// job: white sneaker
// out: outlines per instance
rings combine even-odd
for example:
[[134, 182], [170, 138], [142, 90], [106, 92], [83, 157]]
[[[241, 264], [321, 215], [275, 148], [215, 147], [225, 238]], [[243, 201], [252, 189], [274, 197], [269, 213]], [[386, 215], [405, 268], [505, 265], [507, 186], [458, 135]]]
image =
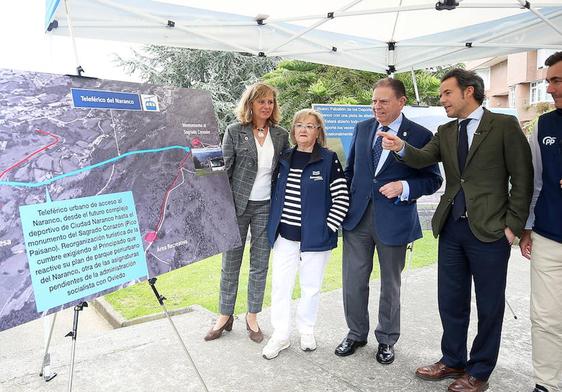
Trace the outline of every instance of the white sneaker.
[[266, 359], [270, 360], [278, 356], [280, 352], [290, 346], [290, 340], [278, 340], [271, 338], [263, 349], [262, 352], [262, 356]]
[[300, 338], [300, 346], [303, 351], [312, 351], [316, 350], [317, 346], [315, 338], [313, 334], [302, 334]]

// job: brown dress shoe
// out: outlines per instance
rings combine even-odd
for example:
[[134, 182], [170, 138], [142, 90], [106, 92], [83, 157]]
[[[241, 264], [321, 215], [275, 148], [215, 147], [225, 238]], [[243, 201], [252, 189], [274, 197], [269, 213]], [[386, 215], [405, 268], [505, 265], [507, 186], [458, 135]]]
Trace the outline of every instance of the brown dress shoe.
[[489, 386], [488, 382], [483, 380], [478, 379], [466, 373], [460, 378], [459, 378], [449, 385], [448, 390], [450, 392], [482, 392], [487, 390]]
[[230, 315], [228, 319], [224, 325], [218, 329], [216, 331], [212, 326], [211, 328], [208, 332], [204, 338], [205, 341], [209, 341], [217, 339], [221, 336], [224, 330], [229, 331], [233, 330], [232, 329], [234, 319], [233, 315]]
[[465, 374], [465, 370], [460, 368], [452, 368], [447, 366], [440, 361], [436, 363], [431, 365], [420, 367], [415, 372], [416, 376], [422, 379], [432, 381], [436, 381], [448, 378], [459, 378]]
[[261, 330], [258, 325], [258, 331], [256, 331], [252, 330], [248, 323], [247, 318], [246, 319], [246, 327], [248, 332], [249, 338], [253, 341], [257, 343], [261, 343], [262, 342], [264, 338], [263, 334]]

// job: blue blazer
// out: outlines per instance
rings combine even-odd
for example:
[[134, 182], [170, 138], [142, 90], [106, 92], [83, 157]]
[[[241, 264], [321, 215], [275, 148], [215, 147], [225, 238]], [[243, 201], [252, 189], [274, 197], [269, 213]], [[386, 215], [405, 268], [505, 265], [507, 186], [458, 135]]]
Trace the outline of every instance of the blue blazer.
[[[373, 118], [356, 124], [347, 161], [347, 166], [344, 171], [350, 190], [350, 207], [343, 225], [344, 230], [352, 230], [358, 225], [364, 214], [370, 199], [373, 201], [373, 215], [374, 229], [383, 245], [395, 246], [404, 245], [422, 237], [421, 227], [417, 211], [416, 200], [423, 195], [429, 195], [438, 190], [443, 181], [437, 164], [420, 169], [413, 169], [398, 161], [393, 154], [389, 154], [379, 173], [375, 177], [371, 150], [379, 123]], [[433, 136], [431, 132], [422, 126], [409, 120], [404, 116], [397, 136], [414, 146], [420, 148], [430, 141]], [[397, 198], [389, 199], [379, 192], [379, 189], [387, 183], [401, 180], [408, 181], [410, 191], [408, 200], [402, 202]]]

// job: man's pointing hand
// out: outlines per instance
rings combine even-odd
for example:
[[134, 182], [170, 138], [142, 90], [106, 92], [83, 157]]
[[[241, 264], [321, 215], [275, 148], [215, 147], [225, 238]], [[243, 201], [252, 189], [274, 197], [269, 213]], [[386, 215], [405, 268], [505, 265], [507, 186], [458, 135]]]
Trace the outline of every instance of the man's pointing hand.
[[400, 151], [404, 146], [405, 142], [397, 136], [387, 132], [378, 131], [377, 135], [383, 138], [382, 143], [382, 147], [387, 150], [390, 150], [396, 152]]

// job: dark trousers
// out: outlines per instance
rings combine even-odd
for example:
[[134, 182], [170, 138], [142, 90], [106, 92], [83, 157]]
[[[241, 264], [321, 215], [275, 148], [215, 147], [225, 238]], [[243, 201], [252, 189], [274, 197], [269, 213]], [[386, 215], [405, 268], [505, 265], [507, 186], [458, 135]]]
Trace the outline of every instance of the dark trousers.
[[373, 203], [370, 202], [359, 224], [352, 231], [344, 231], [343, 252], [343, 299], [345, 316], [349, 331], [347, 337], [356, 340], [366, 341], [370, 330], [368, 307], [369, 291], [369, 280], [373, 266], [373, 259], [375, 248], [378, 256], [381, 278], [378, 314], [378, 322], [375, 333], [378, 343], [393, 345], [398, 341], [400, 334], [400, 299], [401, 275], [405, 262], [406, 245], [396, 246], [385, 245], [381, 243], [374, 228], [373, 219]]
[[[468, 219], [462, 218], [455, 222], [450, 215], [440, 235], [438, 259], [438, 298], [439, 310], [443, 328], [441, 347], [443, 357], [441, 361], [450, 367], [463, 368], [472, 376], [482, 380], [487, 380], [495, 367], [499, 351], [505, 303], [505, 294], [507, 267], [511, 248], [505, 236], [492, 243], [486, 243], [477, 239], [470, 230]], [[467, 360], [467, 333], [470, 320], [471, 300], [471, 289], [473, 279], [475, 288], [478, 323], [477, 334], [473, 342], [468, 362]]]

